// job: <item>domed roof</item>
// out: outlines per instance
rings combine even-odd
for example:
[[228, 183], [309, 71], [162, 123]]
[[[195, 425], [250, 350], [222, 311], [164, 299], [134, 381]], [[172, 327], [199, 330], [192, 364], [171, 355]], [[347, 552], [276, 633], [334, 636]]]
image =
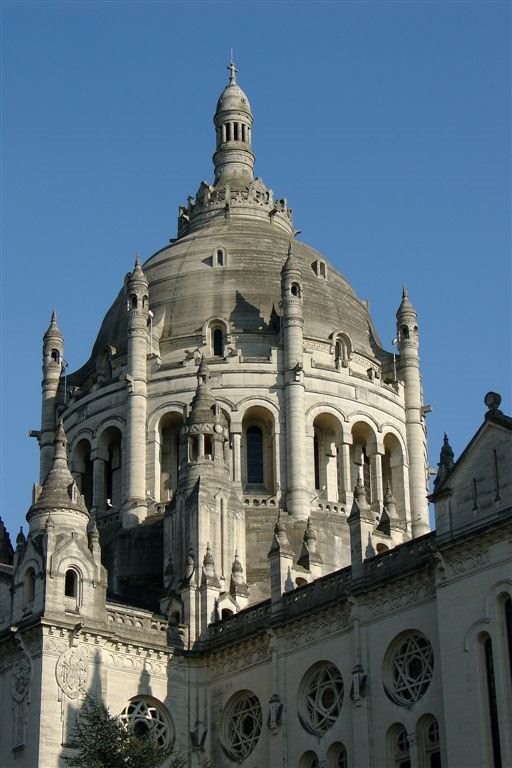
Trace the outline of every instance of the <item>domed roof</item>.
[[227, 67], [230, 71], [230, 77], [229, 82], [222, 92], [218, 100], [216, 110], [216, 114], [225, 111], [235, 110], [245, 112], [251, 114], [251, 108], [247, 97], [245, 93], [240, 87], [236, 81], [236, 74], [237, 70], [233, 62]]
[[[159, 340], [162, 363], [201, 346], [205, 323], [214, 319], [223, 320], [233, 338], [233, 350], [243, 347], [243, 340], [251, 338], [246, 347], [261, 345], [261, 353], [279, 345], [279, 322], [281, 294], [281, 271], [289, 253], [293, 229], [290, 210], [285, 199], [275, 200], [260, 178], [250, 181], [245, 188], [234, 188], [230, 181], [212, 187], [203, 181], [195, 198], [189, 198], [188, 207], [180, 207], [179, 239], [152, 256], [143, 267], [149, 286], [149, 299], [153, 317], [154, 340]], [[306, 244], [293, 240], [293, 259], [302, 273], [303, 293], [304, 338], [331, 344], [336, 334], [341, 332], [350, 338], [352, 351], [374, 359], [387, 360], [390, 354], [383, 351], [365, 303], [358, 299], [348, 281], [326, 262], [324, 257]], [[122, 290], [104, 319], [90, 361], [68, 380], [81, 385], [107, 347], [115, 347], [117, 354], [125, 352], [127, 347], [125, 296]], [[248, 100], [236, 81], [234, 64], [230, 64], [230, 81], [220, 96], [217, 109], [238, 108], [250, 109]], [[222, 252], [222, 268], [215, 268], [216, 254]]]

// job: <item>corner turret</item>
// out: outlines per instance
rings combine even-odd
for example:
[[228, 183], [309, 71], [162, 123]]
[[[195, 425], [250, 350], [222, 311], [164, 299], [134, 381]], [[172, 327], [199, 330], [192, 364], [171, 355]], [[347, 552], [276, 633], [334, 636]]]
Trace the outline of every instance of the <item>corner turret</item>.
[[305, 435], [306, 431], [305, 416], [305, 396], [303, 354], [303, 289], [302, 272], [293, 252], [292, 242], [290, 242], [286, 260], [281, 271], [281, 297], [283, 310], [282, 327], [282, 340], [284, 352], [284, 373], [286, 412], [286, 431], [288, 464], [287, 469], [287, 493], [286, 500], [288, 513], [297, 519], [306, 521], [310, 513], [308, 492], [305, 486], [306, 471], [305, 450]]
[[427, 490], [427, 476], [428, 468], [426, 430], [423, 406], [421, 378], [419, 367], [419, 347], [417, 313], [409, 298], [405, 285], [402, 294], [402, 300], [396, 315], [397, 321], [397, 336], [399, 353], [398, 364], [398, 374], [404, 386], [407, 443], [409, 455], [409, 477], [412, 532], [413, 537], [420, 536], [430, 531], [428, 513]]
[[50, 468], [53, 455], [53, 442], [56, 424], [56, 410], [58, 398], [58, 393], [61, 376], [65, 365], [64, 356], [64, 340], [58, 324], [55, 310], [53, 310], [49, 327], [43, 337], [43, 358], [42, 369], [43, 373], [42, 386], [42, 402], [41, 429], [39, 434], [40, 456], [40, 483], [43, 482]]
[[148, 282], [137, 255], [133, 271], [127, 277], [126, 281], [128, 349], [127, 360], [127, 414], [126, 425], [127, 429], [126, 452], [126, 491], [122, 508], [122, 527], [131, 527], [143, 521], [147, 514], [145, 464], [146, 466], [145, 444], [147, 403], [147, 376], [146, 363], [148, 351], [148, 337], [149, 301]]

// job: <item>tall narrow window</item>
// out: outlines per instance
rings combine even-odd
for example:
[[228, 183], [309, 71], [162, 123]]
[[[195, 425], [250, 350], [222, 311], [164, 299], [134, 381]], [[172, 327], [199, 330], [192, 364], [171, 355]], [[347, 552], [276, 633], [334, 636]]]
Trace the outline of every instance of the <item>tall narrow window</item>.
[[65, 574], [65, 596], [71, 598], [78, 598], [78, 575], [76, 571], [72, 569], [68, 569]]
[[222, 357], [224, 354], [224, 338], [223, 333], [221, 328], [215, 328], [213, 332], [213, 350], [214, 356]]
[[315, 434], [313, 439], [314, 457], [314, 463], [315, 485], [315, 489], [318, 490], [320, 489], [320, 476], [319, 453], [319, 443], [317, 434]]
[[35, 593], [35, 573], [34, 569], [30, 567], [26, 571], [24, 579], [24, 603], [28, 604], [33, 602]]
[[420, 744], [421, 746], [423, 760], [421, 764], [428, 768], [441, 768], [441, 761], [439, 727], [437, 720], [431, 716], [423, 725]]
[[362, 478], [365, 489], [367, 500], [370, 503], [372, 499], [371, 488], [371, 479], [370, 460], [366, 453], [366, 449], [363, 449], [363, 476]]
[[509, 661], [509, 669], [512, 679], [512, 598], [508, 597], [505, 601], [504, 607], [506, 631], [508, 651]]
[[247, 429], [247, 482], [250, 484], [263, 484], [264, 480], [263, 467], [263, 437], [262, 430], [257, 426], [252, 426]]
[[499, 727], [497, 703], [496, 690], [495, 673], [493, 655], [492, 641], [490, 637], [487, 637], [484, 642], [484, 651], [486, 675], [491, 736], [493, 759], [493, 764], [494, 768], [502, 768], [501, 751]]
[[403, 728], [397, 732], [394, 745], [394, 764], [395, 768], [411, 768], [410, 753], [410, 747], [409, 742], [405, 728]]

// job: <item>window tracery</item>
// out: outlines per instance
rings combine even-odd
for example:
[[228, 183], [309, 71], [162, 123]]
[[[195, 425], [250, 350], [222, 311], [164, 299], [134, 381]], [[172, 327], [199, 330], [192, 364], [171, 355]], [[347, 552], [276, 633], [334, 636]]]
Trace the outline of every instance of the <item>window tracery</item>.
[[249, 691], [241, 691], [233, 696], [229, 701], [224, 710], [221, 729], [223, 747], [229, 758], [241, 763], [255, 749], [261, 733], [262, 721], [262, 712], [260, 703], [256, 695]]
[[329, 662], [321, 662], [309, 670], [306, 674], [301, 685], [301, 696], [299, 704], [299, 717], [303, 726], [312, 733], [323, 734], [333, 726], [341, 711], [343, 701], [344, 689], [343, 679], [340, 671], [335, 665]]
[[432, 647], [429, 640], [420, 632], [410, 632], [401, 636], [391, 646], [387, 655], [388, 661], [385, 673], [385, 690], [389, 697], [398, 704], [409, 708], [423, 696], [428, 688], [432, 679], [434, 660]]
[[139, 738], [144, 738], [148, 737], [154, 740], [160, 747], [165, 748], [172, 742], [174, 734], [173, 735], [170, 719], [160, 704], [153, 700], [145, 697], [138, 697], [131, 700], [124, 708], [118, 717], [120, 721]]

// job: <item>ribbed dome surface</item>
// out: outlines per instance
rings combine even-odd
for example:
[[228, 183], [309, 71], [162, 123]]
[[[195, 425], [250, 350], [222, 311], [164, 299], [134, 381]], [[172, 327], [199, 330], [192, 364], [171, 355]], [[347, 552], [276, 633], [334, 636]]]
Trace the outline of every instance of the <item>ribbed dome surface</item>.
[[[281, 288], [281, 270], [287, 256], [290, 241], [270, 224], [235, 222], [224, 225], [207, 226], [156, 253], [143, 266], [149, 285], [150, 306], [154, 314], [154, 328], [162, 324], [160, 335], [162, 362], [165, 362], [165, 341], [173, 339], [173, 349], [180, 348], [179, 338], [183, 338], [183, 349], [191, 345], [186, 338], [199, 334], [204, 323], [214, 317], [229, 320], [233, 334], [277, 334], [279, 327]], [[294, 240], [293, 247], [294, 257], [302, 272], [304, 303], [304, 338], [328, 342], [331, 333], [342, 331], [350, 337], [354, 351], [372, 357], [380, 357], [380, 343], [365, 304], [358, 299], [349, 283], [328, 264], [325, 280], [315, 274], [315, 264], [324, 257], [307, 245]], [[122, 290], [104, 319], [88, 365], [77, 374], [85, 374], [107, 345], [113, 345], [119, 354], [126, 350], [126, 299]], [[219, 248], [224, 252], [225, 267], [212, 269], [212, 259]]]

